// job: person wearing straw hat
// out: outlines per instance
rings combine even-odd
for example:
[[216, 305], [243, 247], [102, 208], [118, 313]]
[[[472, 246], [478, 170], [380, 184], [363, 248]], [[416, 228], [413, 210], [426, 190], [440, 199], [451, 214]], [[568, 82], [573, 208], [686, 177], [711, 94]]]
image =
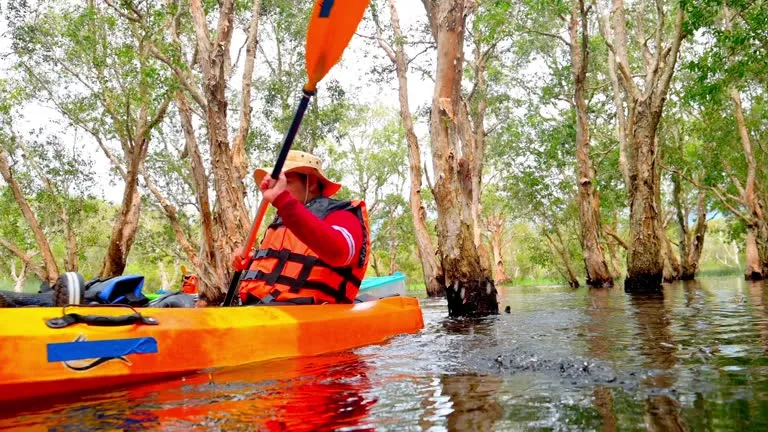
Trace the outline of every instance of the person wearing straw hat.
[[309, 153], [291, 150], [277, 181], [269, 177], [272, 168], [260, 168], [255, 171], [254, 176], [263, 196], [277, 211], [277, 216], [268, 228], [258, 250], [242, 259], [240, 251], [235, 251], [231, 264], [235, 270], [247, 270], [241, 278], [239, 293], [243, 305], [350, 303], [354, 301], [367, 268], [370, 252], [369, 223], [365, 204], [362, 200], [341, 201], [330, 198], [343, 187], [325, 176], [320, 158]]

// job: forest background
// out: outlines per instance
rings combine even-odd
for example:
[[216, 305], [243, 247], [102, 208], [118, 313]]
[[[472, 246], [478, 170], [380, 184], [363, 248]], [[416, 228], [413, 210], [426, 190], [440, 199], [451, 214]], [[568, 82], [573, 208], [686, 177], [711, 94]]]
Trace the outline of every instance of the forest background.
[[[294, 147], [322, 156], [329, 176], [345, 184], [341, 198], [364, 197], [371, 213], [373, 252], [369, 276], [403, 272], [414, 289], [437, 296], [457, 281], [491, 279], [497, 284], [561, 283], [605, 287], [626, 277], [646, 283], [649, 277], [670, 280], [706, 275], [742, 274], [756, 280], [768, 274], [767, 118], [768, 6], [763, 1], [494, 1], [374, 0], [342, 60], [321, 84]], [[279, 0], [141, 0], [65, 1], [26, 0], [2, 3], [0, 103], [0, 289], [37, 291], [41, 281], [53, 281], [62, 271], [77, 271], [89, 278], [127, 273], [145, 275], [147, 290], [178, 288], [182, 269], [200, 276], [205, 291], [214, 296], [228, 285], [228, 257], [243, 241], [259, 199], [251, 174], [255, 167], [271, 165], [290, 121], [305, 78], [303, 54], [310, 3]]]

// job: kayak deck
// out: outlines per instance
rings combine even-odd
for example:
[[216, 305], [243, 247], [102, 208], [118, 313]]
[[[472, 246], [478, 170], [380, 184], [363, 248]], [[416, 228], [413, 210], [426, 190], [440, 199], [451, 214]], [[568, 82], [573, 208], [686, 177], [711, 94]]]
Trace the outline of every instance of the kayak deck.
[[[384, 341], [397, 334], [418, 332], [423, 326], [423, 319], [417, 298], [393, 297], [375, 301], [346, 305], [328, 305], [177, 309], [163, 308], [138, 308], [142, 315], [158, 320], [158, 325], [131, 325], [116, 327], [101, 327], [78, 324], [58, 329], [46, 327], [45, 320], [61, 316], [62, 308], [27, 308], [5, 309], [0, 312], [0, 401], [18, 400], [150, 381], [206, 369], [241, 365], [270, 359], [309, 356], [345, 350]], [[105, 307], [67, 308], [80, 314], [117, 316], [131, 313], [130, 309]]]

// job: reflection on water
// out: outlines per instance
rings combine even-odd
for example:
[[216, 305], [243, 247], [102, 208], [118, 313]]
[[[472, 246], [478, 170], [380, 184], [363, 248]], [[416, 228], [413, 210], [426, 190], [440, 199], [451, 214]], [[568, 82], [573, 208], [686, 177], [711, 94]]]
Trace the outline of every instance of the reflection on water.
[[481, 320], [448, 320], [444, 301], [424, 301], [425, 328], [420, 334], [399, 336], [388, 342], [343, 353], [311, 358], [276, 361], [194, 375], [185, 379], [28, 407], [24, 412], [0, 412], [0, 427], [24, 430], [257, 430], [268, 431], [337, 430], [431, 430], [471, 431], [502, 430], [647, 430], [658, 431], [701, 430], [768, 430], [768, 295], [763, 284], [723, 278], [669, 285], [658, 295], [629, 295], [620, 290], [573, 290], [555, 287], [505, 288], [501, 301], [512, 313]]
[[671, 321], [663, 293], [645, 294], [646, 295], [632, 294], [628, 295], [633, 317], [638, 325], [635, 335], [644, 358], [644, 366], [653, 371], [643, 382], [652, 391], [662, 394], [649, 394], [645, 401], [645, 422], [650, 431], [681, 431], [686, 429], [680, 416], [681, 405], [674, 395], [668, 394], [668, 390], [674, 388], [677, 376], [674, 369], [678, 363], [676, 355], [677, 350], [670, 328]]

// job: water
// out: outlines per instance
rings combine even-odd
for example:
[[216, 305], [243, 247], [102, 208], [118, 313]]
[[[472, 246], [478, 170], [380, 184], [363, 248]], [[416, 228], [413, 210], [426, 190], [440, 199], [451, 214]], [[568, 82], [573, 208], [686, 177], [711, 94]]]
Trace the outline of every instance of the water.
[[399, 336], [386, 343], [337, 354], [303, 359], [278, 361], [196, 375], [179, 380], [29, 407], [22, 413], [0, 412], [0, 428], [27, 430], [228, 430], [300, 431], [305, 430], [479, 431], [492, 430], [768, 430], [768, 292], [761, 283], [748, 283], [735, 278], [713, 278], [695, 283], [667, 285], [662, 296], [627, 296], [620, 287], [606, 291], [572, 290], [561, 287], [505, 288], [502, 293], [502, 307], [509, 305], [512, 313], [477, 321], [447, 319], [444, 301], [423, 301], [425, 328], [420, 334]]

